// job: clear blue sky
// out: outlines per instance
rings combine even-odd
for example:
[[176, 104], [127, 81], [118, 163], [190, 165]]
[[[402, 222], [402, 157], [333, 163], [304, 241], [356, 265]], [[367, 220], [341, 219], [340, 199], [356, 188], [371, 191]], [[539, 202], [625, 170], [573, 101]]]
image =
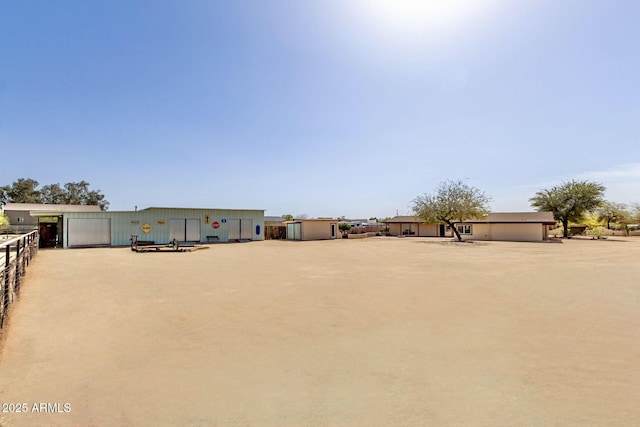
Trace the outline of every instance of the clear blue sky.
[[0, 184], [9, 184], [21, 177], [31, 177], [44, 184], [85, 180], [105, 194], [114, 210], [162, 206], [266, 209], [268, 215], [305, 213], [311, 216], [381, 217], [409, 213], [411, 200], [447, 179], [462, 179], [491, 195], [494, 211], [530, 210], [528, 199], [538, 190], [571, 178], [596, 180], [607, 186], [608, 200], [640, 203], [640, 1], [546, 0], [524, 1], [486, 0], [412, 1], [408, 0], [102, 1], [0, 1]]

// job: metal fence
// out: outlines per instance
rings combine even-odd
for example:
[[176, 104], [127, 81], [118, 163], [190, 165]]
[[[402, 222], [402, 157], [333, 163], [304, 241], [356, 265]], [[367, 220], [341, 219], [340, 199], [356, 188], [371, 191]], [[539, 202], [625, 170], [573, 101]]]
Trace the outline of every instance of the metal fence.
[[19, 296], [20, 287], [27, 268], [33, 257], [37, 254], [39, 238], [37, 230], [0, 243], [0, 329], [3, 327], [5, 319], [11, 306]]
[[0, 226], [0, 237], [6, 237], [10, 235], [21, 234], [25, 234], [38, 229], [38, 225], [7, 225], [5, 226]]

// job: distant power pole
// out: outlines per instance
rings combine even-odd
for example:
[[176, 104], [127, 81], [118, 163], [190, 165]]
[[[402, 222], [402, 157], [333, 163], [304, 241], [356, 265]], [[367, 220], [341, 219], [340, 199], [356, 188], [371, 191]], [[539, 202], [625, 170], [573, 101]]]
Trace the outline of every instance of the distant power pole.
[[398, 216], [399, 215], [398, 210], [397, 208], [396, 210], [396, 216]]

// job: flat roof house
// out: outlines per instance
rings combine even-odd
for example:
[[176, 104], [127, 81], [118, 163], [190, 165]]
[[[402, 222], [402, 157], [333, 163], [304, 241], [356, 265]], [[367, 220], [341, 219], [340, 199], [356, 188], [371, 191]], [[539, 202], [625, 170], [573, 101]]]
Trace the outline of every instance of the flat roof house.
[[485, 218], [459, 222], [456, 223], [456, 227], [463, 240], [483, 240], [506, 241], [544, 241], [548, 240], [548, 236], [549, 226], [555, 226], [556, 222], [553, 217], [552, 212], [513, 212], [497, 213], [489, 213]]

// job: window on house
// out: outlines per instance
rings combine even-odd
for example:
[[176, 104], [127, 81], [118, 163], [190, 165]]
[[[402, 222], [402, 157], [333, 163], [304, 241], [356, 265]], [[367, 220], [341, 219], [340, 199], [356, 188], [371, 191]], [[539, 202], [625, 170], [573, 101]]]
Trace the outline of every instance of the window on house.
[[462, 235], [462, 234], [471, 235], [472, 233], [472, 225], [457, 225], [457, 227], [458, 233]]
[[17, 222], [24, 222], [24, 217], [17, 217]]

